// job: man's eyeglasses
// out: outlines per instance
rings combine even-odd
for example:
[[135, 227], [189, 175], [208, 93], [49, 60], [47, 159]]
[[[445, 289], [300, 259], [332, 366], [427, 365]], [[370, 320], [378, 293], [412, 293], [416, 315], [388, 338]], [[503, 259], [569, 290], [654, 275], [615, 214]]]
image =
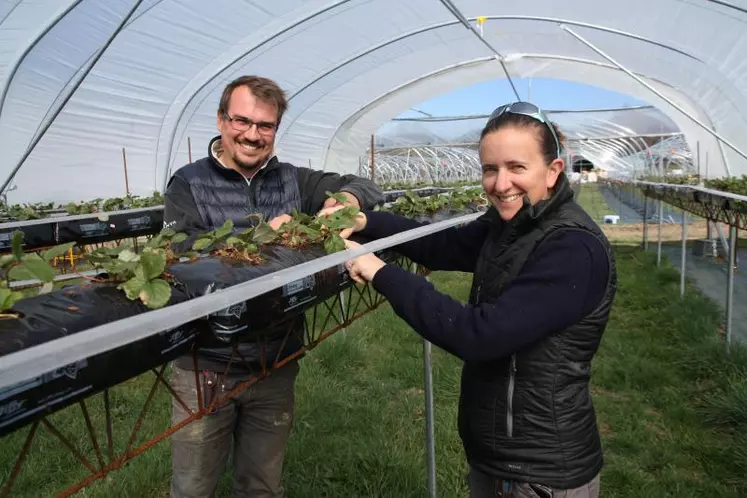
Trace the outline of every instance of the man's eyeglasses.
[[271, 135], [275, 133], [277, 129], [277, 124], [269, 122], [255, 122], [243, 117], [232, 117], [225, 113], [223, 115], [224, 120], [228, 121], [232, 128], [237, 131], [246, 132], [256, 125], [258, 133], [265, 135]]
[[494, 110], [491, 114], [488, 120], [488, 123], [506, 113], [525, 115], [530, 117], [546, 125], [555, 140], [557, 153], [557, 158], [561, 158], [561, 148], [558, 138], [550, 121], [541, 110], [539, 107], [532, 103], [521, 101], [503, 105]]

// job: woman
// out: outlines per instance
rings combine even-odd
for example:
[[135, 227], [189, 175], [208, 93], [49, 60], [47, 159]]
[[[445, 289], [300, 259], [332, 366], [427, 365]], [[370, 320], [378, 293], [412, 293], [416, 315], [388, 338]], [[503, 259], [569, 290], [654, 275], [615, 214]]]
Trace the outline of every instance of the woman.
[[[602, 453], [589, 386], [591, 363], [605, 329], [616, 288], [614, 261], [608, 241], [593, 220], [574, 202], [561, 157], [561, 134], [535, 105], [521, 101], [497, 108], [482, 132], [479, 147], [484, 191], [492, 207], [478, 220], [459, 228], [452, 228], [399, 246], [396, 250], [431, 269], [474, 272], [468, 306], [436, 291], [428, 281], [368, 254], [346, 263], [350, 274], [358, 282], [370, 281], [390, 302], [395, 312], [424, 338], [464, 360], [459, 411], [459, 429], [470, 468], [469, 483], [472, 498], [557, 496], [582, 498], [598, 496]], [[377, 239], [420, 226], [417, 222], [382, 212], [364, 212], [359, 216], [354, 230]]]

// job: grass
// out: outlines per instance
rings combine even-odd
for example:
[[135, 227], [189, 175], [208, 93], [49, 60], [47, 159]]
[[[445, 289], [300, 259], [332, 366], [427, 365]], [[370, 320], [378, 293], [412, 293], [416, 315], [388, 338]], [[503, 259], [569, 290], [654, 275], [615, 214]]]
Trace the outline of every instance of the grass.
[[[720, 316], [714, 304], [690, 288], [684, 299], [679, 299], [679, 275], [669, 264], [657, 270], [654, 256], [632, 247], [616, 247], [620, 281], [618, 295], [610, 323], [593, 366], [592, 387], [607, 462], [602, 475], [602, 497], [735, 497], [747, 495], [747, 437], [747, 354], [738, 346], [725, 358], [719, 330]], [[334, 497], [426, 497], [425, 429], [421, 340], [386, 306], [322, 343], [304, 359], [298, 381], [296, 420], [287, 455], [284, 480], [289, 498]], [[446, 497], [466, 496], [466, 465], [455, 425], [461, 362], [436, 348], [433, 359], [436, 411], [436, 435], [438, 496]], [[168, 497], [171, 452], [167, 440], [79, 495], [89, 497]], [[40, 428], [40, 439], [13, 496], [45, 497], [84, 474], [45, 429]], [[126, 424], [132, 425], [149, 387], [150, 374], [116, 387], [115, 429], [122, 447]], [[469, 291], [469, 276], [458, 273], [435, 273], [431, 279], [441, 289], [463, 300]], [[28, 429], [23, 429], [4, 439], [0, 451], [0, 480], [5, 480]], [[158, 391], [155, 410], [144, 423], [143, 434], [152, 434], [168, 426], [170, 407], [166, 393]], [[57, 413], [53, 418], [65, 435], [83, 434], [79, 407]], [[101, 422], [101, 397], [86, 402], [93, 418]], [[224, 476], [217, 496], [230, 496], [230, 475]], [[74, 440], [81, 449], [91, 448], [87, 437]]]
[[605, 215], [614, 214], [618, 212], [610, 207], [599, 189], [598, 185], [594, 183], [581, 184], [580, 192], [577, 199], [577, 203], [582, 206], [592, 219], [601, 224]]

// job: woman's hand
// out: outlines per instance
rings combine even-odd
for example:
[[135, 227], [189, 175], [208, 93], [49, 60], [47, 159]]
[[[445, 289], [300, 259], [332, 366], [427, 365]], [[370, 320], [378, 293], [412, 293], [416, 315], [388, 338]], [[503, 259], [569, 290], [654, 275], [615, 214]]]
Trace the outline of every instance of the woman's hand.
[[[366, 228], [367, 218], [365, 214], [360, 212], [356, 215], [354, 227], [342, 230], [339, 235], [344, 239], [347, 239], [352, 233], [361, 231]], [[339, 205], [324, 208], [317, 213], [318, 217], [328, 216], [341, 209], [343, 209], [348, 206]]]
[[[372, 253], [368, 253], [347, 262], [345, 265], [352, 279], [356, 282], [362, 284], [369, 282], [373, 279], [378, 270], [385, 266], [384, 262]], [[360, 247], [360, 244], [352, 241], [345, 240], [346, 248], [353, 249]]]

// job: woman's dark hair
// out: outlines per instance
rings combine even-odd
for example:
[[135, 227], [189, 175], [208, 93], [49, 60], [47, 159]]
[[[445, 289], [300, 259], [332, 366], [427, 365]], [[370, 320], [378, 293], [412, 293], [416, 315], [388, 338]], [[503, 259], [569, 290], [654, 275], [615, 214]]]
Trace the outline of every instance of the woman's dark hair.
[[521, 129], [533, 129], [538, 140], [545, 163], [549, 165], [554, 159], [558, 158], [558, 152], [556, 142], [548, 126], [552, 126], [557, 138], [562, 151], [565, 147], [565, 137], [555, 124], [549, 121], [545, 124], [537, 119], [527, 115], [506, 112], [498, 117], [488, 121], [481, 133], [480, 142], [484, 139], [485, 136], [500, 129], [508, 127], [513, 127]]

